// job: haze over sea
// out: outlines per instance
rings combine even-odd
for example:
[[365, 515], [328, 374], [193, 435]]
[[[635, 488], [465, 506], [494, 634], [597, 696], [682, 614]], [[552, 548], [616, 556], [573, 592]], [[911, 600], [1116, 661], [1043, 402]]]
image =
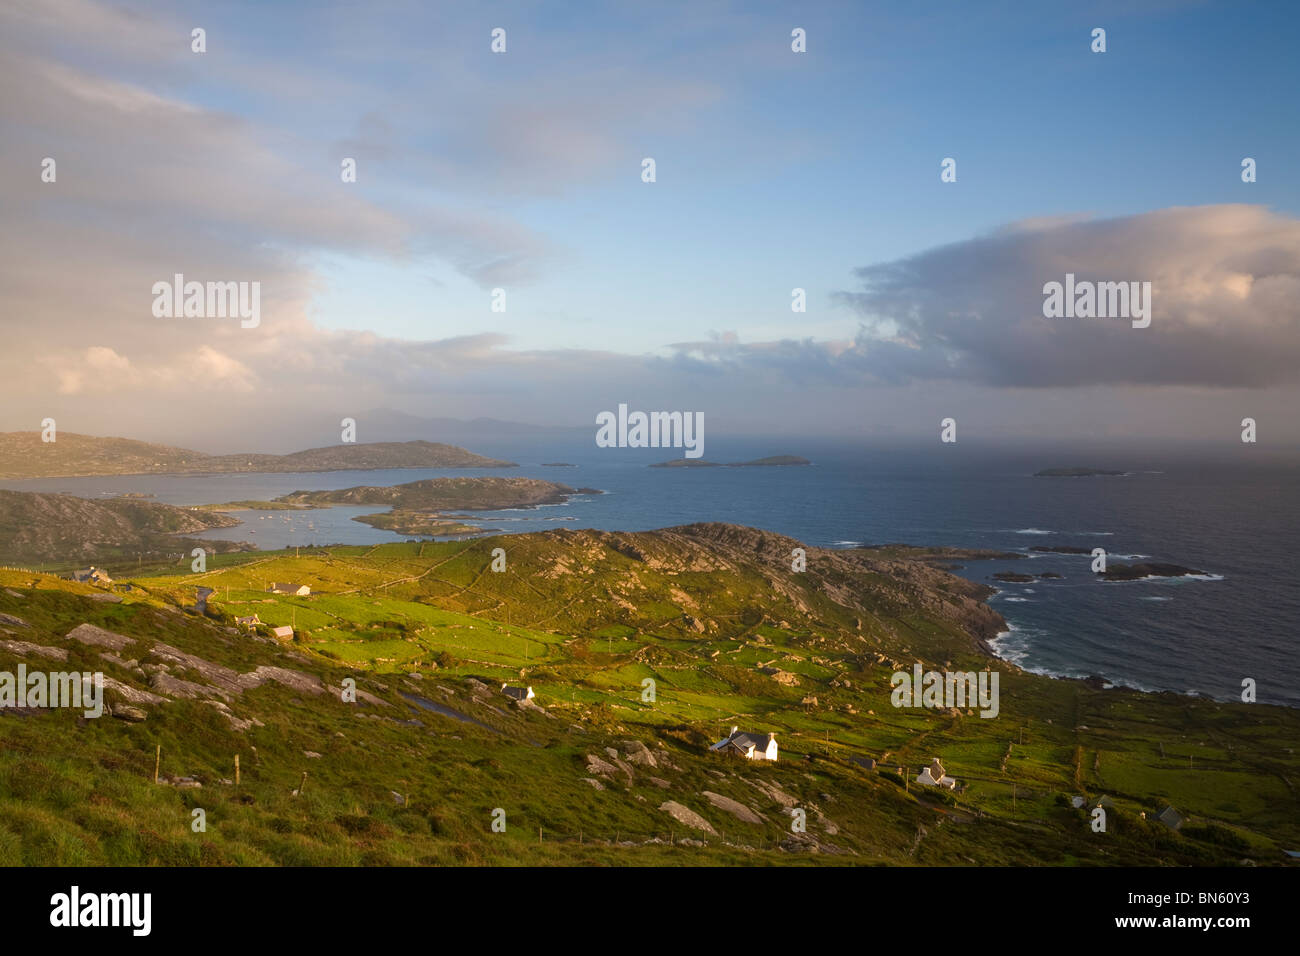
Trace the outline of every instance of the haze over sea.
[[[597, 449], [589, 431], [553, 433], [542, 439], [474, 442], [470, 450], [519, 462], [517, 469], [402, 470], [256, 475], [97, 477], [0, 483], [15, 490], [64, 492], [92, 498], [135, 491], [178, 505], [272, 498], [293, 491], [396, 484], [440, 476], [504, 475], [534, 477], [607, 492], [536, 510], [474, 513], [494, 533], [585, 527], [632, 532], [708, 520], [746, 524], [793, 537], [813, 546], [842, 548], [890, 542], [987, 548], [1023, 552], [1036, 545], [1104, 547], [1112, 562], [1159, 561], [1204, 570], [1208, 576], [1107, 584], [1093, 578], [1088, 556], [1036, 555], [1025, 560], [971, 562], [956, 573], [1000, 589], [990, 601], [1011, 626], [995, 645], [999, 655], [1031, 671], [1079, 677], [1095, 675], [1140, 689], [1198, 693], [1218, 699], [1240, 699], [1242, 678], [1256, 679], [1259, 701], [1300, 706], [1300, 596], [1291, 549], [1300, 528], [1300, 468], [1295, 460], [1257, 452], [1255, 446], [1226, 447], [1217, 458], [1147, 450], [989, 449], [968, 444], [903, 449], [821, 440], [708, 438], [705, 459], [726, 462], [793, 453], [813, 460], [809, 467], [650, 469], [649, 463], [682, 456], [679, 449]], [[350, 519], [386, 509], [368, 506], [289, 512], [240, 512], [244, 526], [207, 532], [203, 537], [250, 541], [262, 548], [331, 543], [370, 543], [405, 539]], [[1081, 465], [1127, 471], [1124, 477], [1033, 478], [1035, 470]], [[990, 578], [997, 571], [1062, 574], [1062, 579], [1003, 585]], [[542, 467], [542, 462], [569, 462], [578, 468]]]

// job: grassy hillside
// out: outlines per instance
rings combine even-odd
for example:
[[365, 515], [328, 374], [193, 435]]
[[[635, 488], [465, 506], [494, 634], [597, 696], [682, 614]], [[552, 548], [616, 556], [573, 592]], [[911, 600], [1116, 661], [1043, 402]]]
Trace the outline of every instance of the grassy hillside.
[[[68, 711], [0, 714], [0, 863], [296, 864], [481, 863], [747, 864], [788, 863], [1187, 865], [1278, 864], [1300, 841], [1296, 780], [1300, 716], [1290, 709], [1110, 690], [1031, 675], [985, 656], [980, 643], [1002, 625], [977, 586], [898, 551], [807, 551], [807, 571], [791, 571], [793, 540], [733, 525], [699, 525], [635, 534], [563, 531], [452, 542], [217, 556], [203, 575], [145, 576], [120, 605], [94, 601], [95, 589], [28, 572], [0, 571], [0, 666], [100, 669], [119, 684], [110, 695], [122, 719], [85, 720]], [[1000, 671], [1002, 713], [894, 709], [888, 677], [914, 663]], [[707, 747], [732, 725], [778, 736], [781, 760], [767, 765], [708, 754]], [[937, 755], [966, 790], [940, 795], [904, 782]], [[1066, 797], [1109, 795], [1108, 832], [1095, 834]], [[294, 625], [292, 642], [235, 629], [230, 621], [254, 613], [267, 625]], [[116, 650], [83, 643], [72, 630], [86, 622], [129, 640]], [[539, 707], [518, 707], [497, 691], [506, 680], [533, 686]], [[1178, 834], [1150, 819], [1169, 802], [1192, 816]], [[270, 581], [306, 582], [310, 597], [269, 595]], [[199, 586], [214, 588], [206, 617], [184, 612]], [[362, 695], [346, 704], [338, 690], [350, 675]], [[207, 833], [190, 830], [193, 808], [206, 810]], [[792, 809], [806, 813], [806, 833], [791, 831]], [[489, 570], [497, 546], [506, 550], [506, 571]], [[506, 832], [491, 827], [497, 808], [505, 811]], [[152, 783], [158, 744], [164, 783]], [[854, 761], [866, 755], [881, 762], [871, 771]], [[63, 651], [67, 665], [40, 656]]]
[[305, 450], [286, 455], [244, 453], [216, 456], [187, 449], [120, 438], [105, 438], [58, 431], [56, 442], [42, 442], [40, 432], [0, 432], [0, 478], [17, 479], [52, 477], [150, 474], [278, 473], [405, 468], [462, 468], [512, 467], [514, 463], [480, 456], [456, 446], [424, 441], [349, 444]]

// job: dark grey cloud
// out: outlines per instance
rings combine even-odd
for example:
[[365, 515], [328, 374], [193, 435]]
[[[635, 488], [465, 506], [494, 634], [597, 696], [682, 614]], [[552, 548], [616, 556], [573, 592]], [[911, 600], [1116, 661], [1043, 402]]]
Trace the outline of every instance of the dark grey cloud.
[[[1056, 219], [1015, 224], [986, 236], [939, 247], [908, 258], [855, 270], [863, 289], [837, 293], [837, 300], [859, 313], [861, 325], [855, 344], [835, 359], [836, 364], [876, 381], [955, 380], [995, 386], [1072, 387], [1101, 384], [1259, 387], [1300, 381], [1300, 221], [1257, 206], [1220, 205], [1174, 208], [1107, 220]], [[1149, 328], [1136, 328], [1122, 319], [1044, 318], [1044, 283], [1063, 280], [1067, 272], [1089, 281], [1151, 281], [1154, 313]]]

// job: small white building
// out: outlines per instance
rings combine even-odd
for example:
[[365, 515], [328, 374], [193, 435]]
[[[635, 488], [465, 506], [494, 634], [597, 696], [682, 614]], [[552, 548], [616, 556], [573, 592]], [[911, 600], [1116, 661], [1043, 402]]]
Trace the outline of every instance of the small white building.
[[275, 637], [283, 639], [292, 639], [294, 636], [294, 632], [292, 626], [281, 626], [272, 628], [272, 633]]
[[737, 754], [751, 760], [767, 760], [776, 761], [778, 757], [778, 747], [774, 733], [758, 734], [739, 731], [738, 727], [733, 726], [730, 735], [710, 747], [710, 752]]
[[293, 595], [298, 596], [309, 596], [311, 592], [310, 586], [291, 583], [275, 583], [268, 589], [270, 593]]
[[72, 573], [71, 578], [72, 580], [83, 583], [102, 584], [108, 584], [112, 583], [111, 577], [101, 569], [92, 566], [87, 568], [78, 570]]
[[501, 691], [504, 695], [520, 702], [531, 700], [536, 696], [531, 686], [523, 687], [516, 687], [505, 684], [501, 684]]
[[952, 790], [957, 786], [957, 780], [947, 775], [937, 756], [933, 759], [932, 764], [923, 769], [917, 777], [916, 782], [921, 785], [939, 787], [943, 789]]

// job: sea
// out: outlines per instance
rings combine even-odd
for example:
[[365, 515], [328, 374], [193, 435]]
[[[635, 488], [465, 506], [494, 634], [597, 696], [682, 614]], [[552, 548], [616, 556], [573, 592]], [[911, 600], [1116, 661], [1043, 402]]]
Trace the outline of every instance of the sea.
[[[1256, 453], [1253, 446], [1227, 444], [1214, 455], [1186, 449], [1158, 451], [1142, 446], [983, 446], [972, 442], [924, 447], [826, 439], [709, 438], [707, 460], [729, 463], [785, 453], [809, 458], [811, 466], [661, 469], [648, 464], [682, 456], [681, 450], [596, 448], [594, 430], [472, 443], [472, 451], [520, 463], [512, 469], [411, 469], [293, 474], [95, 477], [0, 482], [0, 487], [101, 498], [131, 492], [176, 505], [271, 499], [293, 491], [396, 484], [441, 476], [516, 475], [599, 489], [603, 494], [577, 494], [563, 504], [523, 510], [467, 512], [492, 533], [527, 532], [562, 527], [638, 531], [704, 521], [732, 522], [772, 530], [817, 547], [846, 548], [894, 542], [993, 549], [1024, 554], [1023, 559], [967, 562], [956, 573], [998, 589], [989, 601], [1009, 623], [994, 645], [997, 655], [1032, 672], [1076, 677], [1099, 676], [1115, 684], [1231, 700], [1241, 700], [1244, 679], [1254, 680], [1258, 702], [1300, 706], [1300, 602], [1295, 547], [1300, 526], [1300, 460], [1285, 454]], [[248, 541], [262, 548], [406, 540], [351, 519], [385, 509], [362, 505], [305, 511], [237, 511], [243, 525], [206, 532], [197, 537]], [[1105, 548], [1109, 562], [1169, 562], [1204, 572], [1195, 576], [1117, 583], [1100, 581], [1090, 572], [1091, 556], [1033, 552], [1033, 546]], [[1123, 471], [1114, 477], [1033, 477], [1039, 469], [1078, 466]], [[999, 570], [1033, 574], [1031, 583], [1005, 584], [991, 578]]]

